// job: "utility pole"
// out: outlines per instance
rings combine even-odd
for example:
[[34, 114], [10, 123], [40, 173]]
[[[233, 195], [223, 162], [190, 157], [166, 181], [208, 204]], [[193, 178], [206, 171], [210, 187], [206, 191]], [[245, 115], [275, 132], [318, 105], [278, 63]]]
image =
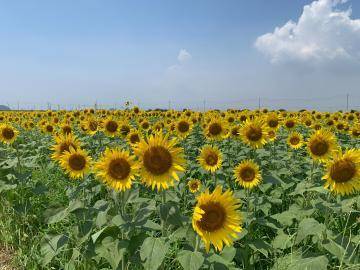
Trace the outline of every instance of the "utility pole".
[[349, 94], [347, 94], [347, 102], [346, 109], [348, 112], [349, 108]]

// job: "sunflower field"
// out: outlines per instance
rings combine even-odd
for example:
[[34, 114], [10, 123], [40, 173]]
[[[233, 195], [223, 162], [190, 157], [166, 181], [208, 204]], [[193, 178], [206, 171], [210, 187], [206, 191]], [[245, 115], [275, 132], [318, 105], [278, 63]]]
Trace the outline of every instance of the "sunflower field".
[[183, 269], [187, 270], [208, 269], [260, 269], [287, 270], [360, 269], [360, 115], [359, 111], [343, 112], [247, 110], [206, 111], [144, 110], [134, 108], [122, 110], [33, 111], [14, 111], [0, 112], [0, 247], [13, 250], [12, 266], [16, 269], [64, 269], [69, 270], [114, 269]]

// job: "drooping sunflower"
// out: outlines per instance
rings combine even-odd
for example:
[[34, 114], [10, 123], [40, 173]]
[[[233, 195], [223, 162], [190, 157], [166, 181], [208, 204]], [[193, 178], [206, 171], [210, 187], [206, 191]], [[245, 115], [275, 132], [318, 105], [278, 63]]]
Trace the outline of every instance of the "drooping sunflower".
[[302, 147], [303, 143], [303, 138], [301, 134], [297, 132], [293, 132], [290, 134], [289, 135], [287, 139], [287, 142], [290, 147], [294, 149], [298, 149]]
[[266, 144], [268, 137], [268, 129], [262, 120], [258, 118], [258, 119], [251, 120], [247, 120], [244, 124], [241, 129], [241, 137], [244, 142], [254, 148], [259, 148]]
[[216, 146], [205, 145], [201, 150], [198, 160], [201, 166], [204, 170], [209, 171], [213, 173], [221, 167], [222, 163], [222, 155], [218, 147]]
[[164, 189], [168, 189], [169, 187], [174, 185], [174, 180], [179, 181], [178, 173], [184, 171], [185, 160], [183, 156], [183, 149], [176, 146], [178, 140], [174, 139], [169, 140], [168, 135], [164, 135], [161, 133], [156, 133], [149, 136], [147, 140], [142, 139], [134, 148], [134, 152], [139, 158], [141, 166], [141, 178], [142, 182], [153, 189], [157, 187], [158, 190]]
[[117, 191], [124, 191], [131, 188], [132, 182], [135, 178], [138, 173], [140, 166], [135, 160], [135, 156], [131, 156], [129, 152], [124, 150], [111, 149], [107, 148], [98, 162], [94, 166], [98, 177], [106, 184]]
[[196, 193], [198, 190], [199, 192], [199, 190], [201, 186], [201, 181], [197, 179], [190, 179], [192, 180], [188, 181], [188, 187], [191, 193]]
[[181, 118], [183, 119], [180, 119], [176, 122], [175, 127], [176, 134], [181, 138], [183, 138], [187, 137], [190, 133], [192, 129], [192, 122], [185, 118]]
[[75, 150], [73, 147], [70, 147], [70, 151], [65, 151], [60, 160], [60, 164], [61, 166], [70, 177], [74, 179], [83, 178], [86, 172], [87, 173], [90, 169], [91, 158], [86, 152], [86, 151], [79, 148]]
[[16, 139], [19, 133], [17, 129], [8, 124], [0, 124], [0, 141], [3, 143], [8, 144], [12, 144]]
[[106, 135], [110, 137], [113, 137], [117, 135], [119, 131], [119, 125], [117, 121], [111, 117], [110, 117], [106, 119], [105, 120], [102, 125], [103, 125], [103, 130]]
[[80, 143], [72, 133], [68, 134], [67, 134], [55, 136], [55, 143], [51, 148], [52, 151], [53, 149], [52, 159], [57, 161], [61, 161], [60, 160], [62, 156], [66, 151], [70, 151], [70, 147], [71, 147], [75, 150], [76, 150], [80, 147]]
[[334, 159], [328, 160], [326, 163], [326, 175], [322, 178], [326, 180], [325, 188], [329, 188], [332, 192], [343, 195], [351, 194], [356, 192], [360, 190], [360, 150], [356, 149], [351, 149], [343, 153], [339, 151], [334, 154]]
[[234, 170], [235, 179], [240, 185], [246, 189], [251, 189], [257, 186], [261, 183], [262, 179], [262, 178], [259, 167], [253, 160], [245, 160], [238, 164]]
[[218, 118], [214, 117], [216, 118], [212, 118], [208, 124], [206, 126], [205, 130], [205, 135], [208, 139], [213, 140], [219, 140], [225, 138], [228, 132], [227, 127], [227, 125], [222, 119]]
[[313, 159], [318, 161], [323, 162], [330, 158], [332, 155], [334, 150], [337, 150], [338, 146], [337, 145], [336, 139], [333, 133], [329, 131], [324, 129], [320, 129], [320, 130], [315, 131], [310, 137], [307, 143], [307, 147], [308, 151]]
[[211, 194], [208, 189], [197, 197], [197, 203], [194, 209], [192, 220], [192, 224], [193, 228], [202, 239], [205, 245], [206, 251], [209, 252], [211, 243], [215, 248], [216, 250], [221, 251], [224, 245], [231, 246], [233, 242], [238, 236], [242, 229], [242, 217], [239, 210], [240, 204], [239, 200], [234, 197], [232, 191], [230, 190], [223, 192], [220, 186], [217, 186]]

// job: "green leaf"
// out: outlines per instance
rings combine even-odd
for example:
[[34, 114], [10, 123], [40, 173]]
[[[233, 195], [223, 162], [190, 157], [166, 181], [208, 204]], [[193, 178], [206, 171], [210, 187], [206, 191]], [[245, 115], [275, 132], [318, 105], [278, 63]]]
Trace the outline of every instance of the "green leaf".
[[299, 224], [298, 230], [295, 242], [297, 244], [299, 243], [307, 237], [307, 236], [312, 235], [321, 235], [321, 234], [326, 228], [324, 224], [320, 224], [319, 222], [312, 218], [304, 218]]
[[177, 258], [181, 265], [184, 269], [195, 270], [199, 270], [202, 265], [204, 261], [204, 257], [203, 257], [202, 253], [195, 251], [183, 250], [178, 253]]
[[127, 248], [129, 244], [128, 241], [123, 240], [115, 239], [114, 238], [109, 236], [109, 237], [104, 238], [100, 244], [96, 246], [96, 254], [101, 257], [105, 259], [111, 266], [114, 270], [118, 269], [119, 265], [119, 264], [123, 258]]
[[249, 241], [249, 246], [255, 251], [259, 251], [261, 253], [266, 257], [268, 257], [268, 254], [272, 249], [271, 245], [264, 241], [265, 240], [260, 239], [256, 239], [250, 242]]
[[62, 235], [57, 235], [53, 236], [49, 235], [45, 235], [41, 245], [40, 251], [42, 255], [42, 265], [45, 266], [49, 263], [50, 263], [53, 258], [60, 252], [61, 248], [65, 246], [66, 245], [68, 241], [68, 237], [66, 235], [60, 234]]
[[141, 247], [140, 251], [140, 255], [142, 260], [146, 262], [143, 263], [144, 268], [148, 270], [155, 270], [159, 268], [159, 267], [162, 263], [169, 248], [169, 246], [165, 243], [163, 239], [159, 238], [149, 237], [147, 238], [146, 238]]

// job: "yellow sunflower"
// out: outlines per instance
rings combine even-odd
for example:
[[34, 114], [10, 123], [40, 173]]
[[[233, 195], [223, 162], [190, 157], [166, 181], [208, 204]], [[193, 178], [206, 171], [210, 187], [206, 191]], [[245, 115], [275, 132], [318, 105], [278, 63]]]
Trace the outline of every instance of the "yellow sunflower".
[[192, 180], [188, 181], [188, 187], [191, 193], [196, 193], [198, 190], [199, 192], [199, 190], [201, 186], [201, 181], [197, 179], [190, 179]]
[[336, 139], [333, 133], [329, 131], [324, 129], [320, 129], [320, 130], [315, 131], [310, 137], [307, 143], [307, 147], [308, 151], [313, 159], [318, 161], [323, 162], [330, 158], [332, 155], [333, 151], [338, 149]]
[[55, 137], [55, 143], [51, 148], [52, 151], [53, 149], [52, 159], [55, 160], [60, 161], [60, 160], [62, 156], [66, 151], [70, 151], [70, 147], [71, 147], [75, 150], [80, 147], [80, 142], [70, 133], [71, 134], [60, 135]]
[[197, 203], [194, 209], [192, 220], [192, 224], [193, 228], [202, 239], [205, 245], [206, 251], [209, 252], [211, 243], [215, 248], [216, 250], [221, 251], [224, 245], [231, 246], [234, 240], [238, 238], [238, 234], [242, 231], [242, 217], [239, 210], [240, 204], [239, 200], [234, 197], [232, 191], [228, 190], [223, 193], [221, 187], [217, 186], [211, 194], [208, 189], [197, 197]]
[[280, 122], [277, 114], [273, 112], [268, 114], [266, 119], [266, 123], [269, 128], [273, 130], [277, 130], [280, 126]]
[[238, 164], [234, 170], [234, 174], [237, 182], [243, 187], [247, 189], [251, 189], [257, 186], [261, 183], [262, 179], [262, 178], [259, 167], [254, 161], [250, 160], [245, 160]]
[[292, 132], [288, 137], [287, 142], [290, 147], [294, 149], [298, 149], [302, 147], [303, 143], [303, 138], [301, 134], [297, 132]]
[[79, 149], [79, 148], [75, 150], [74, 148], [70, 147], [70, 151], [65, 151], [60, 160], [60, 164], [61, 166], [70, 177], [74, 179], [83, 178], [85, 173], [87, 173], [90, 169], [91, 158], [88, 155], [85, 150]]
[[124, 191], [131, 188], [132, 182], [135, 178], [138, 173], [140, 166], [135, 160], [135, 156], [130, 156], [130, 152], [123, 150], [111, 149], [107, 148], [102, 156], [98, 162], [94, 166], [98, 177], [106, 184], [117, 191]]
[[141, 133], [140, 135], [139, 131], [135, 130], [131, 130], [128, 134], [127, 136], [127, 140], [130, 144], [131, 145], [133, 146], [140, 142], [141, 137]]
[[106, 135], [110, 137], [114, 137], [119, 131], [119, 125], [117, 121], [110, 117], [103, 122], [103, 130]]
[[15, 128], [8, 124], [0, 124], [0, 141], [3, 143], [8, 144], [12, 144], [16, 139], [19, 133]]
[[98, 132], [99, 128], [100, 128], [100, 124], [98, 120], [93, 117], [89, 117], [89, 118], [85, 120], [84, 125], [85, 130], [87, 134], [92, 135], [93, 135]]
[[198, 160], [201, 166], [204, 170], [209, 171], [213, 173], [221, 167], [222, 163], [222, 155], [218, 147], [215, 146], [205, 145], [201, 150]]
[[297, 119], [294, 117], [289, 117], [284, 120], [284, 125], [287, 129], [291, 130], [294, 129], [297, 124]]
[[178, 120], [175, 125], [175, 129], [176, 133], [180, 138], [184, 138], [188, 136], [190, 133], [192, 129], [192, 122], [189, 121], [185, 118]]
[[268, 137], [268, 129], [264, 123], [260, 119], [256, 119], [254, 120], [247, 120], [244, 124], [241, 129], [241, 137], [244, 142], [254, 148], [259, 148], [266, 144]]
[[222, 139], [226, 137], [228, 132], [226, 123], [224, 122], [219, 118], [212, 118], [210, 122], [207, 125], [205, 129], [205, 135], [208, 139], [213, 140], [218, 140]]
[[329, 160], [326, 164], [326, 175], [322, 178], [326, 180], [325, 187], [330, 189], [333, 192], [343, 195], [351, 194], [356, 192], [360, 190], [360, 150], [356, 149], [351, 149], [344, 153], [338, 152], [335, 153], [335, 159]]
[[142, 182], [154, 189], [156, 186], [158, 190], [163, 189], [168, 189], [169, 187], [174, 185], [174, 180], [179, 181], [178, 172], [184, 171], [185, 160], [183, 156], [183, 149], [179, 147], [176, 147], [177, 142], [175, 139], [169, 140], [168, 135], [164, 135], [160, 133], [155, 133], [154, 135], [150, 135], [146, 142], [143, 138], [134, 148], [134, 152], [139, 158], [141, 166], [141, 176]]

